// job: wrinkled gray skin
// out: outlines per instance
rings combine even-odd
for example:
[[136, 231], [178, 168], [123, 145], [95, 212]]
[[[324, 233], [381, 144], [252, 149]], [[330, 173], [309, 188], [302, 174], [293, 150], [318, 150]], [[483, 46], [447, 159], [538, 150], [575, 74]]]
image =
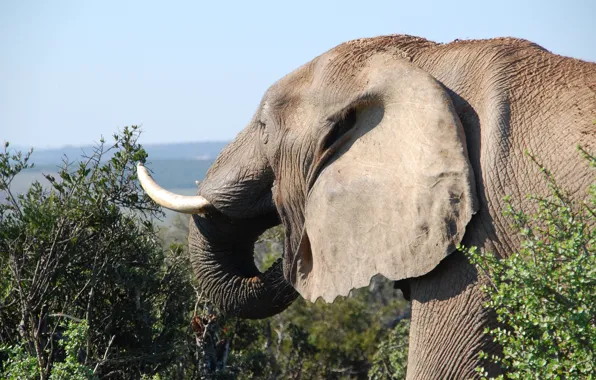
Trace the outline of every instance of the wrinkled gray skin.
[[[479, 286], [484, 279], [454, 246], [460, 241], [508, 257], [519, 245], [518, 237], [509, 230], [509, 223], [502, 215], [504, 196], [511, 195], [515, 206], [528, 206], [525, 194], [543, 192], [545, 187], [537, 168], [524, 155], [525, 150], [535, 154], [579, 200], [594, 177], [575, 150], [577, 143], [595, 151], [596, 90], [596, 64], [555, 55], [528, 41], [509, 38], [437, 44], [420, 38], [400, 35], [353, 41], [334, 48], [279, 81], [268, 90], [249, 125], [222, 152], [201, 184], [198, 192], [215, 206], [205, 216], [193, 215], [189, 240], [194, 270], [207, 295], [222, 308], [250, 318], [262, 318], [281, 312], [297, 297], [296, 288], [310, 300], [321, 296], [328, 300], [362, 283], [350, 280], [363, 272], [367, 277], [380, 267], [366, 268], [370, 259], [379, 257], [389, 263], [397, 255], [409, 268], [392, 276], [411, 296], [412, 310], [408, 379], [456, 378], [477, 378], [473, 368], [479, 365], [478, 351], [499, 352], [482, 330], [494, 322], [491, 313], [482, 306], [483, 298]], [[369, 250], [347, 253], [331, 251], [350, 237], [341, 235], [347, 226], [353, 226], [354, 233], [376, 215], [367, 215], [366, 206], [374, 210], [412, 202], [409, 197], [420, 192], [415, 186], [405, 192], [387, 185], [386, 196], [377, 189], [378, 195], [363, 203], [357, 195], [346, 203], [329, 195], [308, 210], [320, 176], [348, 187], [364, 176], [346, 164], [346, 173], [329, 169], [349, 150], [344, 141], [356, 146], [358, 138], [352, 131], [358, 121], [371, 137], [376, 125], [388, 125], [408, 113], [404, 106], [394, 113], [388, 100], [399, 95], [408, 76], [432, 93], [445, 120], [436, 122], [435, 131], [448, 130], [455, 156], [466, 158], [449, 188], [461, 186], [460, 196], [469, 196], [459, 210], [451, 194], [446, 198], [439, 191], [428, 196], [449, 199], [445, 219], [452, 219], [447, 234], [443, 223], [432, 219], [433, 212], [419, 211], [426, 220], [421, 233], [438, 229], [443, 249], [408, 259], [402, 251]], [[284, 257], [268, 273], [260, 274], [254, 265], [252, 252], [255, 239], [266, 229], [282, 222], [286, 235]], [[356, 203], [364, 215], [350, 214], [353, 219], [316, 214], [325, 204], [339, 205], [349, 210]], [[390, 165], [395, 179], [407, 187], [409, 178], [380, 157], [374, 166]], [[415, 149], [404, 141], [388, 139], [392, 147], [381, 147], [388, 152]], [[322, 264], [337, 284], [326, 284], [326, 276], [308, 277], [315, 267]], [[421, 156], [420, 167], [413, 167], [412, 176], [424, 169], [425, 151], [413, 150], [406, 153]], [[434, 116], [418, 103], [410, 118]], [[370, 241], [393, 241], [381, 229]], [[451, 169], [451, 156], [444, 157], [442, 179]], [[395, 231], [396, 240], [411, 239], [410, 232]], [[427, 78], [407, 64], [431, 75]], [[475, 213], [469, 222], [463, 214]], [[488, 367], [494, 375], [499, 368]], [[351, 257], [361, 260], [357, 266]], [[304, 215], [311, 212], [311, 222]]]

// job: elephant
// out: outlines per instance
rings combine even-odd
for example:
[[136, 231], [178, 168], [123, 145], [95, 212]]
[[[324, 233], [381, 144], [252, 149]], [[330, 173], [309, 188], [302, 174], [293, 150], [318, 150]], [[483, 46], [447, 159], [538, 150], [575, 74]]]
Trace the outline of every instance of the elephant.
[[[285, 310], [299, 295], [311, 301], [321, 298], [328, 302], [366, 285], [378, 274], [396, 282], [412, 300], [408, 379], [477, 378], [476, 367], [483, 364], [490, 374], [499, 374], [499, 368], [478, 358], [479, 351], [498, 354], [500, 349], [484, 331], [497, 322], [494, 313], [483, 305], [486, 298], [480, 287], [487, 280], [458, 248], [459, 243], [507, 258], [522, 244], [503, 214], [505, 196], [517, 207], [532, 207], [525, 195], [547, 191], [539, 168], [523, 155], [526, 150], [537, 156], [576, 200], [583, 198], [594, 176], [575, 149], [578, 144], [592, 151], [596, 146], [596, 63], [555, 55], [537, 44], [521, 39], [456, 40], [445, 45], [406, 34], [352, 40], [333, 48], [279, 80], [267, 90], [250, 123], [221, 152], [201, 182], [196, 196], [180, 196], [159, 187], [142, 164], [137, 165], [139, 179], [147, 194], [161, 206], [191, 215], [189, 241], [191, 265], [204, 294], [222, 310], [247, 318], [265, 318]], [[253, 250], [256, 239], [267, 229], [280, 224], [284, 227], [283, 257], [262, 274], [254, 265]]]

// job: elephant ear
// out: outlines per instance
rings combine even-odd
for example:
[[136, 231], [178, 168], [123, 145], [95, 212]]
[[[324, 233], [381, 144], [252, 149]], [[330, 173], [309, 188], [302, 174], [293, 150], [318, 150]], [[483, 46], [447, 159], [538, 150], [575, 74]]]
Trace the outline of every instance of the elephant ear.
[[450, 98], [443, 87], [430, 75], [406, 61], [391, 57], [385, 62], [371, 63], [366, 72], [366, 87], [362, 93], [377, 100], [359, 104], [355, 100], [349, 107], [356, 112], [356, 119], [347, 141], [323, 168], [309, 192], [305, 208], [305, 225], [291, 279], [302, 296], [313, 301], [320, 297], [330, 303], [339, 295], [347, 295], [351, 289], [368, 285], [373, 276], [380, 274], [393, 281], [420, 276], [429, 272], [454, 250], [463, 237], [466, 227], [477, 207], [473, 174], [468, 158], [463, 130]]

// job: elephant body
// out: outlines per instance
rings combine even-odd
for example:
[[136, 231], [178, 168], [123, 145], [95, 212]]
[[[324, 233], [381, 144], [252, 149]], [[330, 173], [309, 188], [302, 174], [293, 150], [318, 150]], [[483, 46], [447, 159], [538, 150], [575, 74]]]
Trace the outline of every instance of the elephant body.
[[[483, 329], [495, 323], [493, 314], [483, 306], [482, 277], [455, 246], [460, 243], [508, 257], [521, 243], [502, 214], [505, 196], [510, 196], [515, 207], [530, 208], [527, 193], [542, 194], [547, 190], [538, 167], [523, 154], [528, 150], [579, 200], [594, 178], [576, 150], [578, 144], [593, 152], [596, 145], [596, 64], [556, 55], [529, 41], [511, 38], [454, 42], [442, 45], [418, 37], [399, 35], [350, 41], [334, 48], [281, 79], [267, 91], [253, 119], [237, 138], [222, 151], [199, 188], [199, 196], [210, 205], [194, 209], [189, 240], [193, 266], [204, 291], [223, 309], [256, 319], [280, 312], [300, 294], [313, 301], [320, 297], [328, 301], [366, 284], [378, 272], [408, 288], [412, 303], [408, 379], [475, 378], [474, 368], [484, 364], [492, 375], [500, 370], [478, 359], [478, 351], [499, 352]], [[251, 249], [260, 232], [281, 222], [285, 229], [284, 258], [263, 275], [254, 266]]]
[[[532, 206], [526, 194], [546, 195], [547, 188], [538, 167], [523, 153], [528, 152], [536, 156], [544, 166], [552, 171], [562, 187], [571, 191], [580, 200], [594, 179], [575, 147], [580, 144], [592, 152], [596, 146], [596, 64], [553, 54], [536, 45], [524, 40], [505, 38], [496, 40], [461, 41], [443, 45], [433, 45], [427, 53], [413, 54], [414, 62], [429, 72], [449, 89], [465, 131], [470, 160], [474, 171], [481, 208], [467, 227], [463, 243], [467, 246], [478, 246], [506, 258], [520, 246], [519, 235], [510, 230], [511, 221], [503, 217], [504, 197], [509, 195], [516, 206], [528, 211]], [[412, 281], [412, 325], [408, 373], [414, 378], [471, 378], [478, 363], [478, 351], [493, 352], [498, 350], [482, 332], [494, 319], [482, 305], [483, 296], [479, 289], [478, 275], [461, 253], [455, 253], [430, 274]], [[494, 375], [499, 369], [482, 362]], [[437, 360], [433, 363], [420, 359], [429, 356]], [[441, 366], [440, 361], [450, 366]]]

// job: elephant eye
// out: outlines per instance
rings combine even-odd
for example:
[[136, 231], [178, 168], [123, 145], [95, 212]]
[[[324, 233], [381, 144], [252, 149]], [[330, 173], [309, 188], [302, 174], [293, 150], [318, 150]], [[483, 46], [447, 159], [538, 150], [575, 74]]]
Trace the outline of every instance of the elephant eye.
[[357, 117], [356, 116], [356, 109], [352, 108], [347, 112], [343, 113], [340, 117], [336, 119], [333, 123], [330, 131], [326, 137], [323, 146], [323, 151], [327, 150], [334, 144], [351, 129], [355, 125]]
[[265, 123], [258, 121], [258, 128], [261, 139], [261, 142], [266, 145], [268, 142], [269, 133], [267, 132]]

